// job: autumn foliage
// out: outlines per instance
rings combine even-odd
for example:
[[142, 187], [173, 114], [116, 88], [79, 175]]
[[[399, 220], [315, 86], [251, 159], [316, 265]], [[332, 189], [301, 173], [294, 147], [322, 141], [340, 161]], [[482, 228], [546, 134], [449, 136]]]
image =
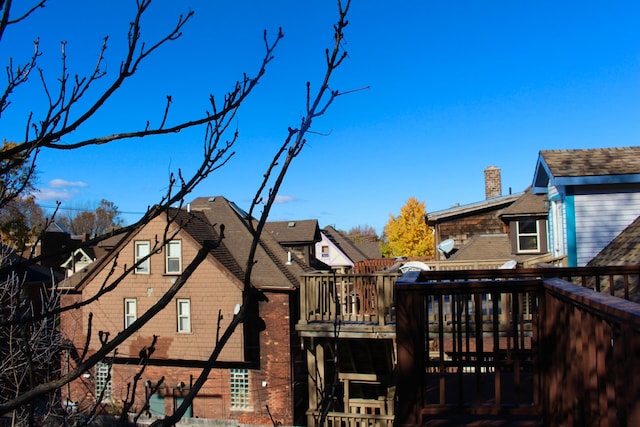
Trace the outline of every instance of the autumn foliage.
[[426, 210], [424, 202], [419, 202], [415, 197], [410, 197], [400, 211], [400, 215], [396, 216], [390, 213], [390, 217], [385, 227], [384, 232], [385, 243], [383, 245], [382, 251], [384, 257], [409, 256], [424, 256], [433, 255], [434, 251], [434, 237], [432, 232], [426, 224], [425, 219]]

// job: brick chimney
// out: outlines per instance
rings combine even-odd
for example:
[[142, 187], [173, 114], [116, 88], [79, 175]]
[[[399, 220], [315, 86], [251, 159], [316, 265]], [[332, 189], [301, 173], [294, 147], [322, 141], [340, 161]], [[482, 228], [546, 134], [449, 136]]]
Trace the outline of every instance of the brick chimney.
[[485, 169], [484, 173], [485, 177], [485, 195], [487, 200], [493, 198], [502, 196], [501, 173], [500, 169], [495, 166], [490, 166]]

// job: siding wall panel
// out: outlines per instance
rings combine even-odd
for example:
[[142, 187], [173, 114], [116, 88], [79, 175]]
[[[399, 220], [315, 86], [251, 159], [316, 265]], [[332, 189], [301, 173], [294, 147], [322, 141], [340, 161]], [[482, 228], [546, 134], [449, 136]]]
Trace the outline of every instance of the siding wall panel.
[[578, 265], [583, 266], [589, 261], [624, 229], [640, 215], [640, 193], [626, 193], [594, 194], [584, 194], [576, 195], [574, 199], [575, 205], [577, 255]]

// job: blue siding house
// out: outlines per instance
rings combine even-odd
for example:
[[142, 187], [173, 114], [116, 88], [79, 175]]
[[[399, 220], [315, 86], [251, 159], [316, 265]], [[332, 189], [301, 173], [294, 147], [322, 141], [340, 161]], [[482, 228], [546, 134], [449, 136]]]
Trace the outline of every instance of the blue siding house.
[[566, 257], [568, 267], [584, 266], [621, 232], [640, 215], [640, 146], [610, 148], [559, 150], [546, 150], [540, 151], [535, 170], [532, 187], [532, 194], [546, 194], [548, 202], [549, 252], [555, 257]]

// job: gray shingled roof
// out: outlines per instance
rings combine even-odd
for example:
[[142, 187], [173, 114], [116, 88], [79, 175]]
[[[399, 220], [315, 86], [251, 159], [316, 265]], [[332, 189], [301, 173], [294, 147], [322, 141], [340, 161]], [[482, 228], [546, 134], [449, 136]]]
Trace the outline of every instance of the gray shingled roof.
[[270, 234], [282, 245], [289, 246], [303, 244], [305, 245], [312, 244], [321, 240], [318, 224], [317, 220], [293, 220], [291, 221], [270, 221], [265, 224], [265, 231]]
[[530, 189], [527, 189], [513, 204], [503, 209], [499, 217], [511, 217], [534, 216], [547, 216], [548, 212], [544, 205], [546, 199], [546, 195], [537, 195], [531, 194]]
[[[247, 223], [246, 213], [223, 197], [218, 196], [214, 197], [201, 197], [191, 201], [190, 206], [192, 211], [202, 211], [211, 224], [225, 224], [225, 237], [224, 242], [229, 251], [237, 261], [244, 271], [246, 264], [252, 240], [252, 236]], [[288, 255], [286, 250], [268, 233], [263, 232], [259, 248], [256, 253], [256, 261], [252, 273], [252, 284], [258, 288], [292, 288], [298, 286], [300, 275], [312, 270], [307, 266], [299, 264], [295, 258], [291, 265], [287, 265]]]
[[469, 260], [498, 259], [506, 259], [513, 258], [511, 251], [511, 244], [507, 234], [486, 234], [472, 236], [467, 243], [451, 256], [450, 260], [454, 260], [458, 261]]
[[609, 175], [637, 174], [640, 173], [640, 146], [634, 146], [632, 147], [622, 147], [586, 149], [552, 150], [543, 150], [539, 152], [554, 177], [598, 176]]

